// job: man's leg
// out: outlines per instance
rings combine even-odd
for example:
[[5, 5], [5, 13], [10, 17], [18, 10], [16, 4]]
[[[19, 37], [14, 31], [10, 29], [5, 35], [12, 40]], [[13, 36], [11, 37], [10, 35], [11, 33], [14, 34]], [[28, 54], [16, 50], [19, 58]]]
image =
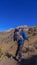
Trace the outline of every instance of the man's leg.
[[18, 44], [18, 47], [16, 52], [15, 57], [17, 56], [20, 48], [20, 44]]
[[22, 54], [23, 43], [22, 45], [21, 43], [18, 53], [18, 57], [19, 55], [18, 59], [21, 60]]

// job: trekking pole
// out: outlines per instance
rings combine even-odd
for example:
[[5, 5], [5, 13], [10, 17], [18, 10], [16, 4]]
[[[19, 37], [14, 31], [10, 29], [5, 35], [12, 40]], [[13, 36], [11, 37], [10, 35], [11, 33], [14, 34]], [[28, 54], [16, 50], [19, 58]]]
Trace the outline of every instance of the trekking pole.
[[28, 57], [29, 55], [29, 40], [28, 42]]

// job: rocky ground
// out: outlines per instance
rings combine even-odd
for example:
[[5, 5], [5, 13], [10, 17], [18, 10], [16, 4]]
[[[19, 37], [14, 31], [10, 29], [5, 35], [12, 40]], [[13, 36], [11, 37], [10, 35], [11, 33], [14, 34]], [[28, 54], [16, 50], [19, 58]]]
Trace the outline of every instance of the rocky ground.
[[6, 57], [3, 58], [1, 62], [0, 60], [0, 65], [37, 65], [37, 55], [35, 55], [31, 57], [26, 59], [24, 58], [22, 58], [22, 60], [20, 62], [19, 64], [15, 59]]
[[13, 39], [14, 29], [10, 29], [10, 30], [4, 32], [0, 32], [0, 65], [37, 65], [37, 26], [31, 27], [26, 27], [28, 26], [24, 27], [24, 30], [26, 30], [27, 35], [30, 39], [29, 43], [28, 41], [25, 41], [25, 42], [22, 52], [22, 59], [20, 63], [19, 63], [13, 58], [15, 55], [17, 49], [17, 45], [18, 46], [16, 42], [13, 41]]

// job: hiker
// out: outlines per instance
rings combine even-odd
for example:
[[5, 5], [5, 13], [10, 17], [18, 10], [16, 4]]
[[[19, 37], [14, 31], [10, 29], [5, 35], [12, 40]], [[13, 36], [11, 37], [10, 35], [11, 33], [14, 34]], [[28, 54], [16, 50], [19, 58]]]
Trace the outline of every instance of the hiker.
[[16, 39], [18, 46], [15, 56], [17, 59], [17, 55], [20, 62], [21, 61], [22, 51], [23, 45], [25, 40], [28, 40], [29, 42], [29, 39], [26, 35], [25, 31], [22, 29], [15, 29], [14, 35], [15, 33], [14, 37], [17, 38], [13, 40], [15, 41]]

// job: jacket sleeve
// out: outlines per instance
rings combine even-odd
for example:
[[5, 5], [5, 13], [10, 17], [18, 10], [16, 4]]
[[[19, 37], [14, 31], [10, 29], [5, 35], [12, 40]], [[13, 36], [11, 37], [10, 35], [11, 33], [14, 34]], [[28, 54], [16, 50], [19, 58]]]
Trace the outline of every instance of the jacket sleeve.
[[22, 35], [24, 39], [28, 40], [28, 37], [27, 37], [25, 32], [23, 32]]

